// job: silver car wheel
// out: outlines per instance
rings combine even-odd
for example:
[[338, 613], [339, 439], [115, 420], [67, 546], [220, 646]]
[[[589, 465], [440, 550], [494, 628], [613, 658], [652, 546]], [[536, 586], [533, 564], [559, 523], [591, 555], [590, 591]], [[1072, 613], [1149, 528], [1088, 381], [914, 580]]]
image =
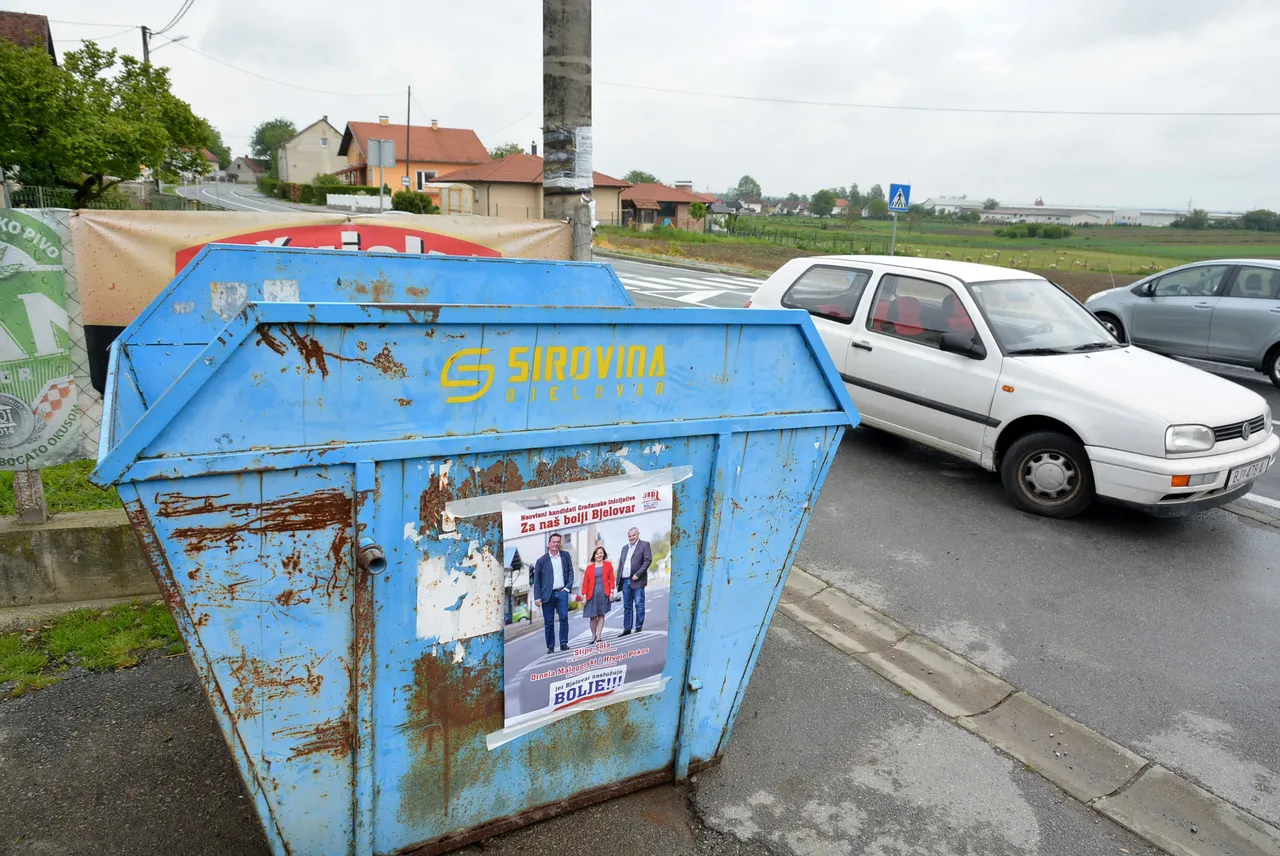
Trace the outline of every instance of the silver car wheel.
[[1021, 486], [1025, 493], [1039, 503], [1050, 505], [1064, 504], [1072, 500], [1081, 488], [1082, 480], [1079, 466], [1068, 456], [1057, 450], [1043, 450], [1028, 455], [1023, 461], [1020, 474]]

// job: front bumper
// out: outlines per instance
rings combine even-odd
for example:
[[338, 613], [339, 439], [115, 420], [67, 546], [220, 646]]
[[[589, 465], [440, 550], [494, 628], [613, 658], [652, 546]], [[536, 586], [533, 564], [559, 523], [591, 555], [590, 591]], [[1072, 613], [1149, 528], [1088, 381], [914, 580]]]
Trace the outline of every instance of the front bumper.
[[[1226, 481], [1231, 470], [1263, 459], [1269, 460], [1268, 470], [1275, 465], [1277, 452], [1280, 448], [1280, 437], [1273, 433], [1260, 443], [1223, 454], [1189, 458], [1157, 458], [1100, 447], [1088, 447], [1098, 497], [1164, 517], [1185, 516], [1228, 503], [1247, 494], [1254, 480], [1226, 488]], [[1206, 475], [1214, 476], [1204, 484], [1192, 487], [1175, 488], [1170, 485], [1174, 475]]]

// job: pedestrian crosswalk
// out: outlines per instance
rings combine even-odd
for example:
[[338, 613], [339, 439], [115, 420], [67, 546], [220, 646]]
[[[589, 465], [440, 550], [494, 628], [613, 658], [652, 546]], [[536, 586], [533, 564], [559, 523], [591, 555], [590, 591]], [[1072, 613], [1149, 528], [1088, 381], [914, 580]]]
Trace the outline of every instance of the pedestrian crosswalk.
[[646, 265], [642, 274], [630, 269], [617, 271], [621, 280], [634, 297], [642, 296], [692, 305], [730, 307], [744, 306], [763, 280], [719, 274], [704, 274], [677, 268], [667, 269]]

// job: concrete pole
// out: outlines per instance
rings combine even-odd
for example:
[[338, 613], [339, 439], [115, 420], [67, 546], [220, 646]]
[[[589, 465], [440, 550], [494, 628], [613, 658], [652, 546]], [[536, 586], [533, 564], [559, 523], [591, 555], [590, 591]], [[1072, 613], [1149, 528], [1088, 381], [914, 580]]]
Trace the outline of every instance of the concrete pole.
[[48, 509], [40, 470], [15, 470], [13, 485], [18, 522], [22, 524], [42, 524], [48, 522]]
[[544, 177], [543, 184], [543, 216], [548, 219], [575, 220], [573, 259], [591, 260], [591, 228], [588, 204], [593, 190], [592, 155], [592, 72], [591, 49], [591, 0], [543, 0], [543, 101], [544, 105], [543, 136]]

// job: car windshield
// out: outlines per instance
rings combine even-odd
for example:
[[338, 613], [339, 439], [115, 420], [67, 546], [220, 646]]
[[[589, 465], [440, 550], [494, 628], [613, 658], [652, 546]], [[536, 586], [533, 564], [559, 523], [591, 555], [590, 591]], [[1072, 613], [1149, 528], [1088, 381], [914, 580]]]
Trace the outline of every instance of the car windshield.
[[968, 286], [1005, 352], [1010, 356], [1055, 355], [1123, 347], [1091, 313], [1058, 287], [1046, 280], [1037, 278], [976, 283]]

